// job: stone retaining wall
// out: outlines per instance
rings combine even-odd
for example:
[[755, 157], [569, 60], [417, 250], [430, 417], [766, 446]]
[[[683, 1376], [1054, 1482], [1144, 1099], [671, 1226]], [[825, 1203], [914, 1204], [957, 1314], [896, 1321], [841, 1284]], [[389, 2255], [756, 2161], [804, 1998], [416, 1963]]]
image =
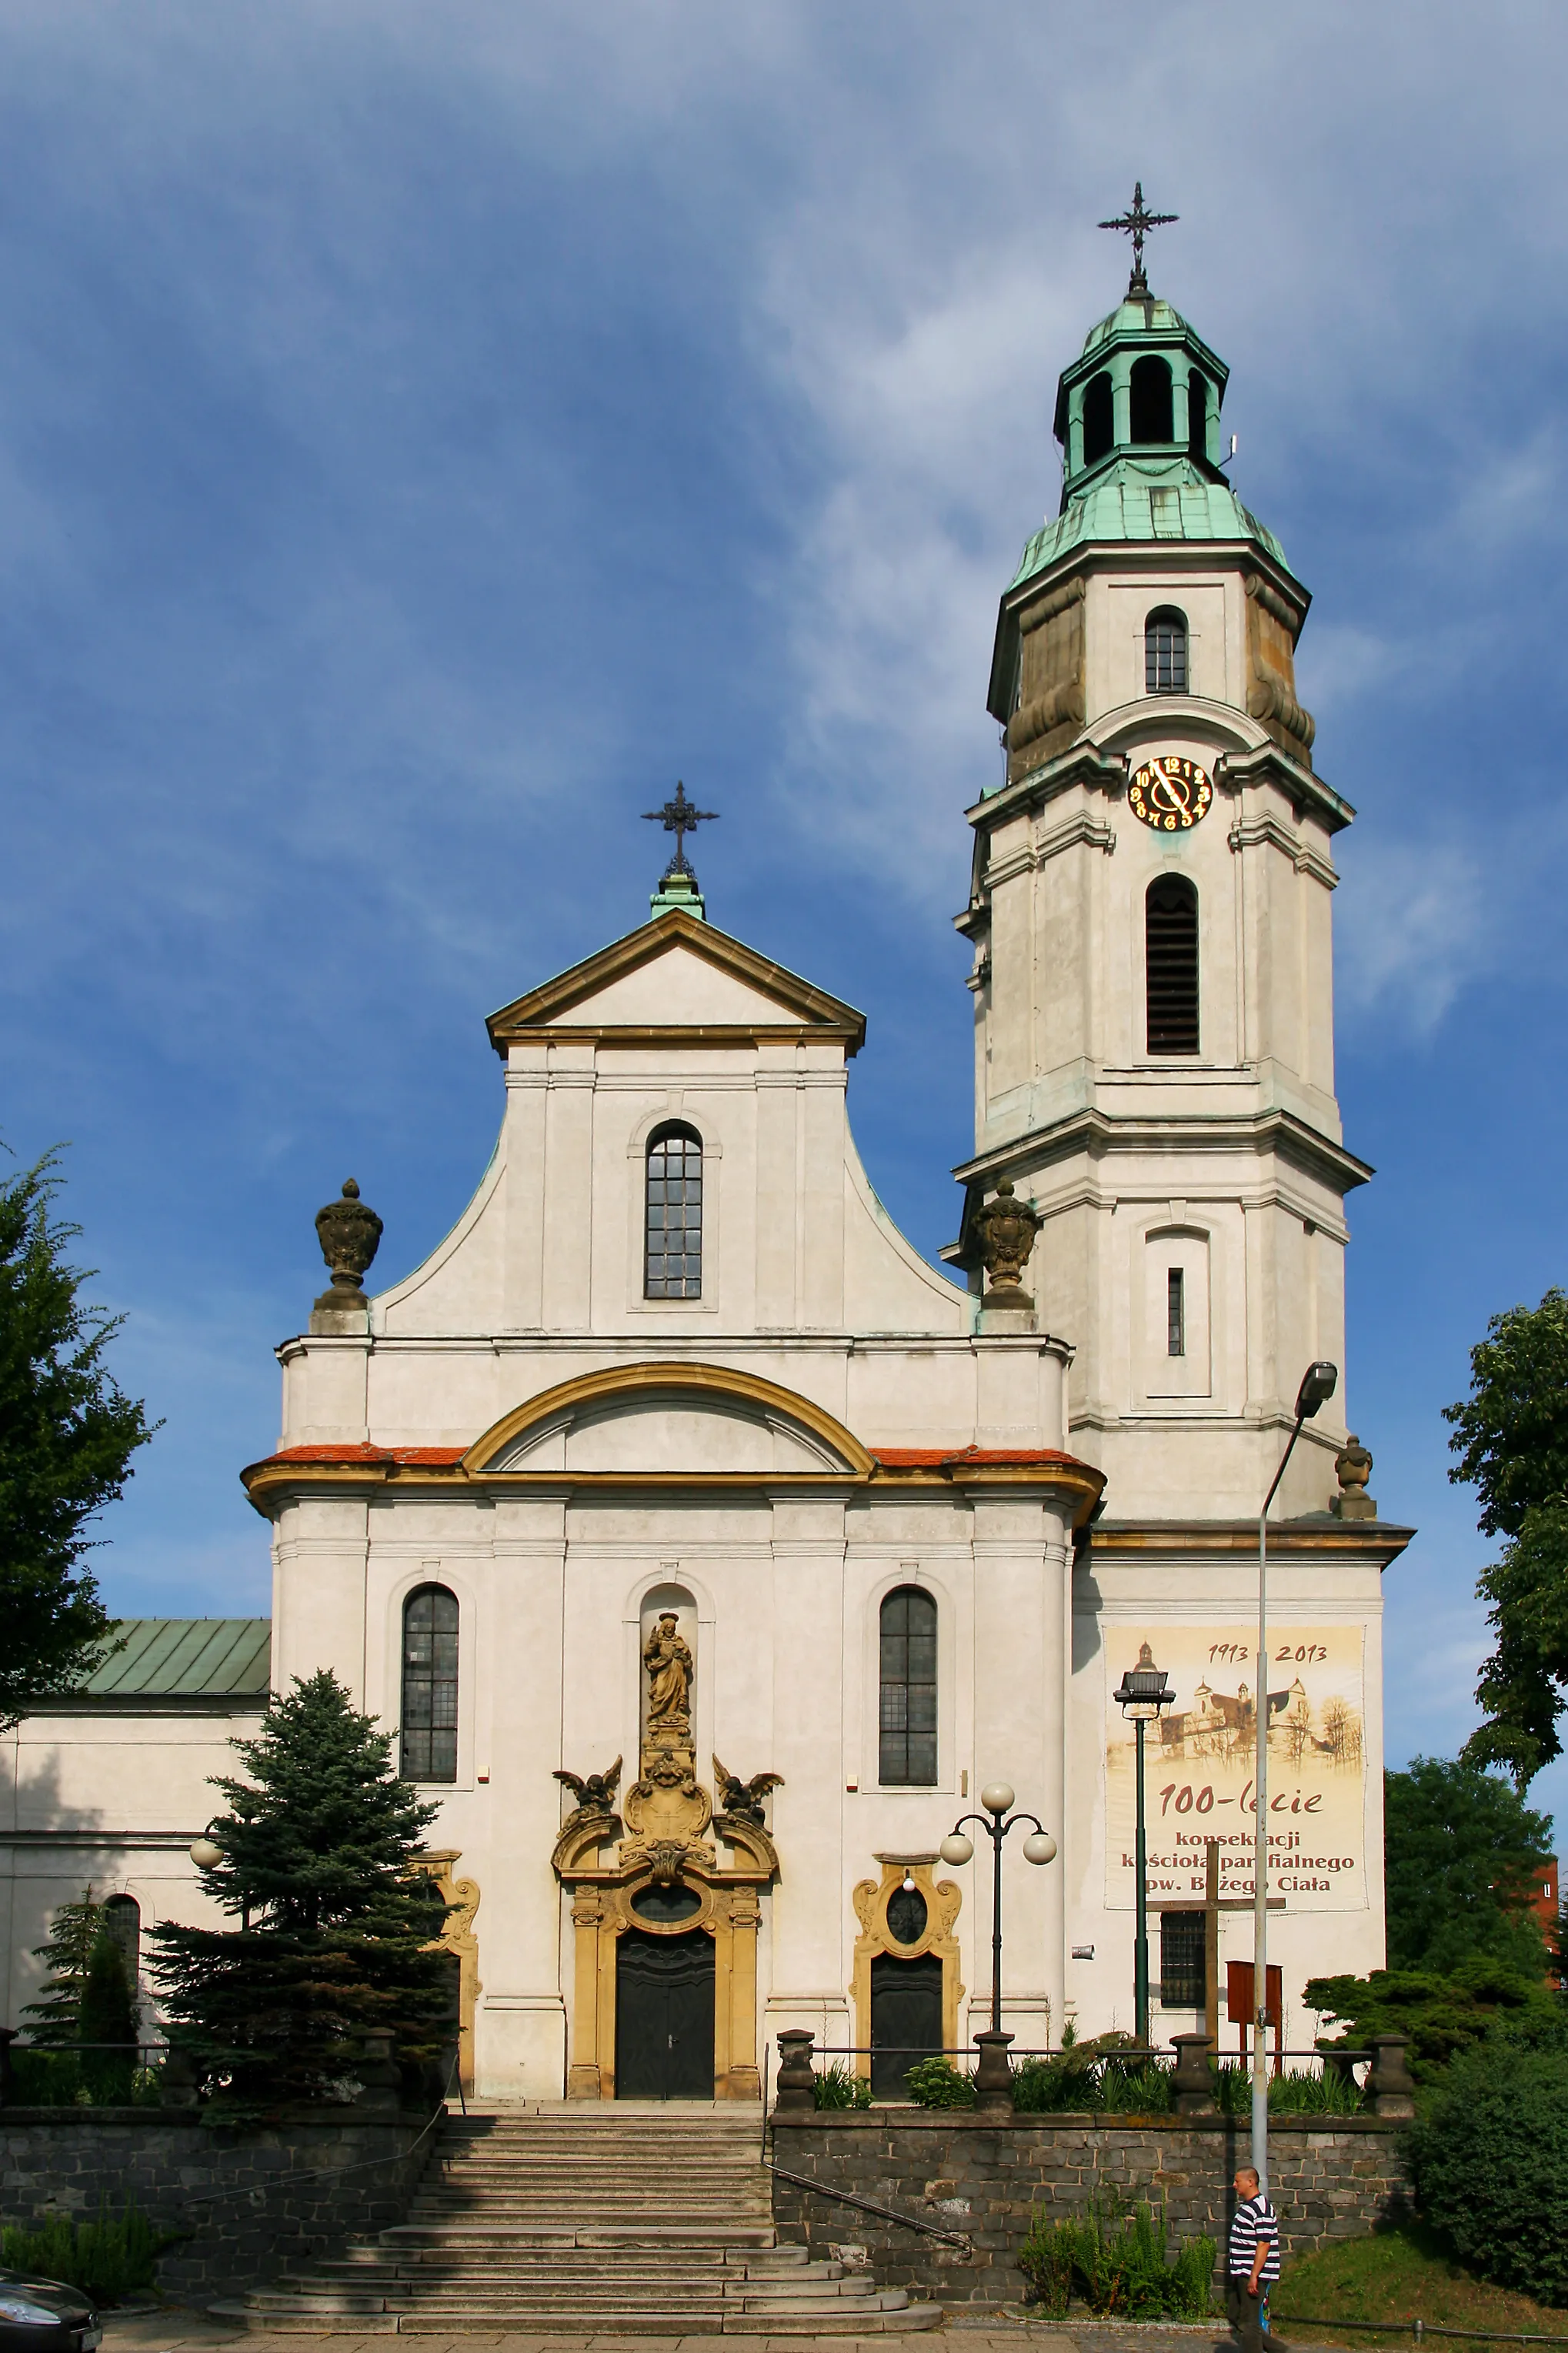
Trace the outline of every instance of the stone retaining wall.
[[[1026, 2294], [1015, 2256], [1037, 2206], [1052, 2220], [1086, 2208], [1097, 2186], [1111, 2184], [1127, 2195], [1163, 2199], [1173, 2242], [1206, 2232], [1222, 2249], [1233, 2203], [1231, 2177], [1250, 2154], [1247, 2119], [1179, 2116], [1110, 2120], [1086, 2115], [1022, 2115], [1000, 2118], [901, 2106], [772, 2118], [771, 2156], [784, 2170], [966, 2236], [968, 2249], [948, 2246], [899, 2224], [775, 2178], [773, 2211], [781, 2234], [824, 2255], [835, 2247], [873, 2265], [881, 2283], [915, 2288], [945, 2303], [1001, 2304]], [[1271, 2197], [1279, 2212], [1287, 2255], [1364, 2232], [1404, 2202], [1407, 2191], [1395, 2122], [1380, 2117], [1285, 2116], [1270, 2121]]]
[[0, 2110], [0, 2221], [30, 2224], [59, 2211], [82, 2220], [120, 2216], [129, 2198], [159, 2231], [183, 2233], [159, 2262], [158, 2284], [163, 2292], [200, 2303], [323, 2255], [346, 2238], [401, 2221], [441, 2129], [425, 2115], [369, 2116], [353, 2109], [315, 2111], [310, 2117], [253, 2131], [206, 2128], [189, 2110], [142, 2108], [6, 2108]]

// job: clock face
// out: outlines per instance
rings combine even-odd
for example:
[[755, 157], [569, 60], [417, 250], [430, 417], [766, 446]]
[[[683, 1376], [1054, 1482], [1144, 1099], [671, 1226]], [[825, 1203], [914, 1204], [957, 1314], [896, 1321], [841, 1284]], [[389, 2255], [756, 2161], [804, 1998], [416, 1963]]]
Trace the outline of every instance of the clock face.
[[1213, 783], [1210, 775], [1199, 763], [1177, 754], [1162, 754], [1136, 769], [1129, 788], [1129, 803], [1134, 816], [1151, 828], [1166, 833], [1192, 828], [1205, 816], [1213, 797]]

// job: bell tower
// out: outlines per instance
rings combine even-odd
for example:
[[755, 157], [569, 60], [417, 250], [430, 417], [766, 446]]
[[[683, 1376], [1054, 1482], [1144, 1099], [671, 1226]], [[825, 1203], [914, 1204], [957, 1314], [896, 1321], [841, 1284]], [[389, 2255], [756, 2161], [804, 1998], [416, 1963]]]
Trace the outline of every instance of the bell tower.
[[[972, 809], [974, 881], [958, 927], [973, 942], [976, 1131], [958, 1258], [973, 1262], [975, 1217], [1004, 1177], [1043, 1219], [1026, 1276], [1040, 1324], [1074, 1343], [1069, 1444], [1109, 1473], [1108, 1505], [1117, 1519], [1239, 1519], [1255, 1513], [1278, 1461], [1301, 1370], [1315, 1358], [1343, 1364], [1344, 1196], [1373, 1172], [1344, 1147], [1334, 1090], [1331, 912], [1335, 839], [1355, 814], [1313, 765], [1313, 723], [1296, 695], [1294, 651], [1310, 601], [1277, 538], [1246, 509], [1224, 476], [1220, 421], [1229, 370], [1182, 316], [1149, 290], [1139, 257], [1127, 298], [1094, 328], [1060, 380], [1054, 426], [1064, 457], [1060, 512], [1034, 534], [1001, 601], [988, 702], [1005, 741], [1005, 777]], [[1344, 1381], [1303, 1438], [1278, 1507], [1283, 1516], [1329, 1508], [1346, 1432]]]

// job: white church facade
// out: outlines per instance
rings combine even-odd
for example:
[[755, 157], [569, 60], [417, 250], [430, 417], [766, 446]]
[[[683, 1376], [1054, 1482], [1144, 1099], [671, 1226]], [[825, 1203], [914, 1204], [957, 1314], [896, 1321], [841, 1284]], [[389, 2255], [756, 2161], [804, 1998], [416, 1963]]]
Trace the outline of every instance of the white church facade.
[[[1002, 2022], [1022, 2050], [1132, 2025], [1132, 1745], [1113, 1692], [1146, 1647], [1176, 1692], [1147, 1767], [1156, 2041], [1202, 2025], [1204, 1874], [1212, 1841], [1227, 1901], [1250, 1893], [1255, 1694], [1269, 1694], [1272, 1958], [1283, 1966], [1288, 2042], [1310, 2040], [1305, 1979], [1383, 1962], [1380, 1577], [1411, 1533], [1379, 1520], [1343, 1418], [1344, 1196], [1372, 1173], [1344, 1147], [1334, 1093], [1331, 914], [1334, 843], [1354, 814], [1317, 772], [1292, 662], [1309, 597], [1218, 464], [1225, 366], [1141, 277], [1061, 379], [1062, 509], [1033, 539], [1001, 605], [989, 707], [1006, 733], [1006, 778], [972, 807], [975, 1135], [951, 1274], [928, 1265], [887, 1218], [855, 1150], [847, 1105], [862, 1016], [718, 926], [679, 852], [643, 925], [489, 1017], [505, 1089], [500, 1142], [462, 1219], [407, 1279], [368, 1297], [359, 1285], [380, 1227], [349, 1191], [321, 1220], [335, 1276], [301, 1334], [283, 1344], [280, 1438], [244, 1479], [273, 1534], [270, 1642], [221, 1621], [137, 1638], [82, 1696], [6, 1734], [0, 1885], [6, 2022], [16, 2026], [50, 1908], [89, 1881], [150, 1920], [201, 1910], [186, 1848], [217, 1804], [205, 1786], [272, 1689], [328, 1665], [397, 1737], [403, 1769], [440, 1802], [430, 1862], [454, 1898], [468, 2076], [489, 2097], [759, 2096], [778, 2031], [802, 2026], [885, 2084], [876, 2049], [967, 2046], [992, 2000], [989, 1866], [942, 1863], [941, 1840], [1000, 1780], [1058, 1841], [1044, 1867], [1007, 1849]], [[1341, 1389], [1300, 1437], [1271, 1531], [1271, 1655], [1256, 1661], [1257, 1523], [1309, 1361], [1341, 1365]], [[1250, 1921], [1226, 1915], [1221, 1961], [1250, 1952]]]

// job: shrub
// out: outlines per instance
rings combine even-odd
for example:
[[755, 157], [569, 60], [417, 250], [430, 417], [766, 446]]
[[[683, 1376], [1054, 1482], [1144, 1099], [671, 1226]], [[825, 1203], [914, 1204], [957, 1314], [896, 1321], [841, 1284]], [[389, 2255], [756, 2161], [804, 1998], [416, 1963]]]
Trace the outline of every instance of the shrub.
[[952, 2109], [974, 2107], [977, 2096], [972, 2077], [957, 2069], [945, 2057], [932, 2057], [919, 2062], [906, 2073], [905, 2083], [912, 2101], [925, 2107]]
[[1463, 1963], [1447, 1976], [1413, 1969], [1376, 1970], [1364, 1979], [1343, 1976], [1313, 1978], [1303, 1989], [1307, 2006], [1343, 2024], [1349, 2043], [1363, 2046], [1373, 2033], [1400, 2032], [1410, 2037], [1409, 2066], [1418, 2084], [1437, 2082], [1448, 2063], [1460, 2053], [1478, 2048], [1496, 2027], [1549, 2034], [1563, 2010], [1562, 1999], [1542, 1981], [1531, 1978], [1494, 1958], [1480, 1955]]
[[1484, 2277], [1546, 2303], [1568, 2306], [1568, 2048], [1538, 2047], [1507, 2031], [1498, 2031], [1482, 2048], [1456, 2058], [1408, 2138], [1417, 2200], [1426, 2220], [1447, 2235], [1460, 2257]]
[[1058, 2058], [1021, 2060], [1013, 2069], [1012, 2084], [1015, 2107], [1021, 2112], [1096, 2112], [1101, 2105], [1099, 2073], [1092, 2052], [1078, 2052], [1069, 2045]]
[[870, 2085], [867, 2079], [856, 2075], [852, 2070], [841, 2062], [835, 2061], [816, 2073], [815, 2084], [815, 2103], [817, 2110], [843, 2110], [868, 2108], [871, 2104]]
[[172, 2236], [159, 2237], [133, 2204], [128, 2204], [122, 2218], [111, 2221], [101, 2213], [97, 2222], [78, 2222], [66, 2216], [52, 2216], [37, 2230], [10, 2225], [0, 2231], [0, 2263], [35, 2278], [57, 2281], [79, 2290], [95, 2305], [113, 2305], [153, 2286], [157, 2255], [174, 2241]]
[[1037, 2300], [1051, 2316], [1063, 2316], [1076, 2290], [1094, 2313], [1140, 2320], [1168, 2318], [1198, 2319], [1207, 2314], [1216, 2252], [1215, 2242], [1204, 2236], [1188, 2242], [1173, 2259], [1167, 2259], [1164, 2204], [1157, 2216], [1145, 2200], [1130, 2208], [1117, 2191], [1098, 2191], [1085, 2215], [1047, 2225], [1037, 2209], [1017, 2258]]
[[1100, 2105], [1105, 2112], [1116, 2114], [1149, 2114], [1168, 2112], [1171, 2105], [1171, 2067], [1152, 2058], [1135, 2063], [1112, 2058], [1106, 2061], [1100, 2073]]
[[1354, 2080], [1326, 2065], [1321, 2073], [1289, 2069], [1269, 2079], [1269, 2107], [1272, 2112], [1341, 2116], [1360, 2113], [1363, 2094]]

